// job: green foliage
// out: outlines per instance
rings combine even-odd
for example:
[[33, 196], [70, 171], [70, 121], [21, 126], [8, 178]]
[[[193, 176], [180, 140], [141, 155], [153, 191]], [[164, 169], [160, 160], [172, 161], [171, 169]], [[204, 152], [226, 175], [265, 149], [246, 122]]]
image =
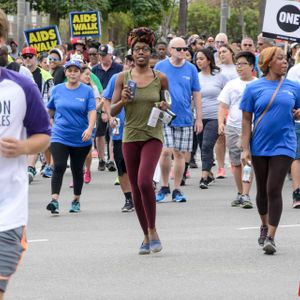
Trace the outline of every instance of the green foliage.
[[[200, 3], [193, 3], [189, 5], [188, 14], [188, 34], [198, 33], [199, 34], [208, 36], [211, 35], [215, 36], [219, 32], [220, 20], [220, 11], [219, 6], [215, 5], [210, 5], [202, 2]], [[227, 22], [227, 31], [228, 35], [231, 40], [243, 37], [242, 36], [242, 29], [239, 20], [239, 14], [243, 13], [246, 25], [245, 32], [248, 36], [255, 38], [257, 34], [257, 28], [259, 13], [257, 6], [258, 6], [258, 1], [252, 1], [251, 5], [249, 3], [244, 3], [240, 0], [240, 5], [244, 5], [249, 4], [245, 7], [241, 6], [237, 8], [237, 6], [232, 6], [230, 9], [230, 17]]]
[[9, 1], [5, 0], [0, 0], [0, 7], [6, 14], [10, 14], [15, 15], [17, 12], [17, 0], [13, 0]]
[[189, 35], [196, 33], [203, 35], [215, 35], [219, 32], [220, 16], [220, 11], [218, 7], [210, 6], [203, 3], [197, 4], [199, 3], [191, 3], [188, 8], [188, 20], [187, 31]]

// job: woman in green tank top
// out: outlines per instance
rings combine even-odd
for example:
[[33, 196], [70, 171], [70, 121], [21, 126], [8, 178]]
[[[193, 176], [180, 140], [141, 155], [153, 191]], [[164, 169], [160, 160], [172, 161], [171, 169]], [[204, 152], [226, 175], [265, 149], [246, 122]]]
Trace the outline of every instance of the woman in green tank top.
[[[151, 127], [147, 125], [149, 117], [153, 108], [158, 101], [160, 109], [164, 110], [168, 108], [168, 104], [164, 101], [160, 101], [161, 90], [168, 90], [168, 81], [164, 74], [152, 70], [149, 65], [150, 55], [155, 42], [155, 38], [153, 32], [147, 28], [137, 28], [132, 31], [130, 35], [130, 43], [135, 63], [135, 67], [130, 71], [121, 72], [117, 79], [111, 107], [111, 115], [114, 116], [120, 112], [123, 107], [125, 108], [125, 122], [123, 140], [123, 153], [132, 190], [134, 204], [137, 215], [144, 234], [144, 239], [142, 244], [139, 249], [139, 254], [148, 254], [151, 252], [159, 252], [162, 248], [155, 226], [156, 208], [155, 194], [153, 189], [152, 180], [155, 169], [161, 153], [163, 138], [162, 125], [159, 119], [155, 127]], [[136, 84], [137, 88], [133, 99], [128, 86], [128, 80], [133, 80]]]

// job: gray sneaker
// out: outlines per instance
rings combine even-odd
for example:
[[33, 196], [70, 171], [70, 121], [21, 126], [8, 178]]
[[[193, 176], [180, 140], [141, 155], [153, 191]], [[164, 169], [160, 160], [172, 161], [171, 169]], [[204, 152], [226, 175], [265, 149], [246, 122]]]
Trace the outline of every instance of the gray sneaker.
[[249, 195], [245, 194], [247, 195], [241, 195], [241, 202], [240, 207], [247, 209], [249, 209], [253, 208], [252, 201], [251, 203]]
[[276, 251], [276, 246], [273, 238], [270, 237], [266, 237], [263, 248], [263, 251], [265, 251], [265, 254], [270, 255], [274, 254]]
[[239, 193], [238, 192], [235, 200], [231, 202], [231, 206], [234, 207], [239, 207], [241, 204], [242, 203], [241, 200], [242, 195]]

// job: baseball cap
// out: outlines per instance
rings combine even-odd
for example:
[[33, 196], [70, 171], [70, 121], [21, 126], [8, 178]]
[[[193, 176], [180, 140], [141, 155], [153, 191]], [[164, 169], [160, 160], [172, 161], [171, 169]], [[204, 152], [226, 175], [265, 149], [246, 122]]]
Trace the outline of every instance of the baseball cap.
[[35, 48], [31, 47], [26, 47], [22, 49], [21, 54], [23, 55], [28, 54], [37, 55], [37, 52]]
[[70, 68], [68, 67], [74, 66], [78, 68], [79, 69], [81, 69], [81, 65], [79, 61], [75, 60], [69, 60], [64, 66], [65, 69]]
[[55, 53], [59, 56], [60, 60], [63, 60], [63, 54], [61, 50], [57, 48], [54, 48], [50, 50], [49, 53], [49, 54], [54, 53]]
[[109, 45], [107, 44], [103, 44], [105, 45], [101, 45], [99, 49], [99, 52], [101, 56], [106, 56], [108, 54], [113, 54], [114, 49]]
[[78, 62], [83, 63], [83, 56], [80, 54], [74, 54], [70, 56], [70, 60], [80, 61]]
[[297, 47], [295, 46], [300, 46], [300, 44], [298, 43], [292, 43], [290, 47], [292, 48], [290, 49]]
[[18, 43], [13, 39], [12, 39], [9, 44], [9, 45], [14, 44], [18, 47]]

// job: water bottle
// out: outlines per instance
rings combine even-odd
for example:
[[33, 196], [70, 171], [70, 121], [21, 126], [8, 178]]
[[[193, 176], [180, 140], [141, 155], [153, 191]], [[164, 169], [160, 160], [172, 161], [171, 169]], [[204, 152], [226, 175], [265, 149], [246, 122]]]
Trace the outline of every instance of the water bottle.
[[249, 161], [243, 168], [242, 181], [246, 183], [250, 183], [251, 173], [252, 169], [251, 164], [251, 162]]
[[112, 133], [114, 135], [119, 135], [120, 131], [119, 133], [120, 124], [120, 120], [121, 119], [117, 118], [114, 120], [115, 126], [115, 128], [113, 128]]

